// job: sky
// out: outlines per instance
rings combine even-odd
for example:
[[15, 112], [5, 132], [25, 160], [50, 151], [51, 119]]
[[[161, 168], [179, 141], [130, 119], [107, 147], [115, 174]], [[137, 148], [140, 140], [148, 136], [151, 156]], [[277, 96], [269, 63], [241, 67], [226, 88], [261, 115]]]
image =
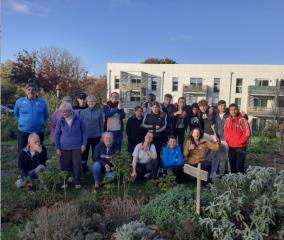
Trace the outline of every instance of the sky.
[[148, 57], [171, 58], [180, 63], [200, 64], [204, 63], [243, 64], [284, 64], [284, 0], [47, 0], [2, 0], [2, 10], [1, 63], [9, 59], [15, 60], [17, 52], [23, 49], [30, 50], [50, 47], [65, 48], [75, 56], [80, 58], [84, 66], [91, 74], [98, 75], [106, 73], [107, 63], [139, 63]]

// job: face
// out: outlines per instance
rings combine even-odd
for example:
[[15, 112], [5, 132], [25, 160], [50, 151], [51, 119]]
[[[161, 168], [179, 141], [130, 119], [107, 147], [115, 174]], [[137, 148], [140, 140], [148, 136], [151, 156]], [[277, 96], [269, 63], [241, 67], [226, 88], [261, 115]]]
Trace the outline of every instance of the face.
[[148, 96], [148, 102], [150, 102], [150, 103], [154, 101], [154, 97], [152, 96]]
[[157, 105], [153, 105], [152, 108], [152, 112], [156, 114], [159, 113], [159, 107]]
[[200, 131], [198, 129], [194, 129], [192, 133], [192, 137], [196, 140], [199, 140], [200, 136]]
[[96, 101], [90, 100], [91, 101], [87, 101], [87, 104], [89, 108], [94, 108], [96, 104]]
[[238, 110], [235, 106], [231, 106], [233, 107], [230, 107], [229, 111], [231, 116], [234, 118], [235, 116], [236, 118], [238, 114]]
[[110, 98], [111, 102], [118, 102], [119, 100], [119, 95], [116, 93], [112, 93]]
[[103, 138], [103, 141], [105, 145], [109, 145], [112, 144], [113, 140], [112, 136], [109, 134], [105, 134]]
[[135, 116], [138, 118], [140, 118], [142, 115], [142, 108], [138, 108], [135, 112]]
[[33, 137], [33, 138], [29, 140], [28, 145], [30, 149], [31, 150], [35, 150], [38, 145], [39, 147], [40, 143], [40, 139], [37, 137]]
[[178, 104], [180, 107], [184, 108], [186, 104], [185, 105], [185, 100], [183, 99], [179, 99]]
[[205, 112], [207, 111], [208, 107], [207, 105], [201, 105], [203, 106], [199, 106], [200, 111], [204, 113]]
[[144, 142], [152, 142], [153, 138], [153, 133], [148, 132], [145, 136], [144, 140], [146, 141]]
[[170, 104], [172, 99], [168, 97], [165, 97], [164, 99], [164, 103], [167, 105], [169, 105]]
[[177, 143], [176, 139], [172, 138], [171, 137], [168, 141], [168, 144], [171, 149], [174, 149], [175, 148]]
[[26, 94], [29, 99], [33, 99], [36, 98], [36, 91], [34, 87], [28, 87], [26, 90]]
[[224, 104], [220, 104], [219, 106], [218, 104], [218, 109], [220, 113], [224, 113], [226, 108], [226, 105]]
[[80, 107], [85, 107], [86, 105], [86, 99], [84, 98], [77, 98], [78, 103]]
[[62, 115], [65, 119], [71, 117], [72, 115], [72, 111], [62, 111]]
[[192, 108], [192, 111], [195, 116], [198, 112], [198, 108]]

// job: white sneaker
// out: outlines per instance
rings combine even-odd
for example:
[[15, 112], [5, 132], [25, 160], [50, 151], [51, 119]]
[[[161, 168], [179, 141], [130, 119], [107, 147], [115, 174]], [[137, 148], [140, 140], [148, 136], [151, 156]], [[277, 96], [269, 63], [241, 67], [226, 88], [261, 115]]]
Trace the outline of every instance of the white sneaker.
[[75, 189], [80, 189], [81, 187], [81, 185], [80, 184], [76, 184], [75, 187]]
[[73, 177], [69, 177], [67, 180], [68, 183], [72, 183], [73, 181]]
[[61, 189], [65, 189], [69, 186], [67, 184], [63, 184], [61, 187]]

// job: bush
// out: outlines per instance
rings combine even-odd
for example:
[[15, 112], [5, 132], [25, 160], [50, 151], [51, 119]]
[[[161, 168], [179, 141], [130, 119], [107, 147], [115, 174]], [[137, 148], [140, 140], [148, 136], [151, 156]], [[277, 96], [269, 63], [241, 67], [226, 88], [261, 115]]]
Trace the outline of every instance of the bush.
[[115, 239], [118, 240], [143, 240], [149, 240], [153, 239], [155, 235], [155, 231], [152, 230], [142, 222], [135, 221], [127, 224], [125, 224], [118, 228], [117, 229], [114, 235]]
[[13, 140], [17, 139], [17, 131], [18, 127], [16, 118], [12, 116], [5, 116], [1, 117], [1, 141], [6, 141]]
[[158, 179], [158, 186], [162, 192], [166, 192], [172, 188], [176, 185], [176, 177], [172, 171], [168, 171], [168, 173], [163, 175], [162, 177]]
[[195, 205], [194, 194], [192, 190], [185, 186], [181, 185], [182, 186], [177, 186], [165, 193], [159, 195], [154, 199], [149, 202], [144, 208], [142, 212], [142, 221], [148, 224], [154, 224], [158, 225], [163, 228], [173, 228], [180, 224], [184, 222], [188, 219], [195, 216]]

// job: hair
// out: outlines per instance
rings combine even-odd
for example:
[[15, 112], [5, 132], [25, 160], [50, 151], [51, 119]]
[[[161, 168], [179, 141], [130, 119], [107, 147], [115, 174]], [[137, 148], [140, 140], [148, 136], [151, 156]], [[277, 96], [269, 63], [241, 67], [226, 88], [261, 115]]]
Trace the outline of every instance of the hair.
[[199, 107], [198, 103], [194, 103], [191, 105], [191, 109], [195, 108], [199, 109]]
[[171, 135], [169, 137], [168, 135], [168, 140], [173, 139], [177, 140], [175, 136]]
[[73, 111], [73, 109], [71, 103], [65, 102], [64, 102], [60, 105], [59, 109], [61, 112], [72, 111]]
[[119, 98], [119, 93], [115, 92], [113, 92], [110, 94], [110, 98], [113, 94], [116, 94]]
[[208, 106], [208, 102], [204, 99], [201, 99], [198, 103], [199, 106]]
[[148, 97], [151, 97], [155, 102], [156, 98], [156, 95], [152, 93], [150, 93], [149, 92]]
[[94, 95], [91, 95], [87, 96], [86, 100], [87, 102], [90, 101], [96, 101], [96, 97]]
[[166, 94], [165, 93], [164, 98], [168, 98], [172, 99], [173, 98], [171, 94]]
[[219, 100], [218, 102], [218, 106], [224, 104], [226, 105], [226, 101], [224, 100]]
[[102, 139], [107, 135], [109, 135], [113, 140], [113, 133], [108, 131], [104, 132], [103, 131], [101, 138]]
[[36, 133], [33, 133], [29, 134], [28, 138], [28, 142], [30, 142], [30, 140], [36, 138], [40, 139], [39, 135]]
[[142, 109], [142, 107], [141, 106], [136, 106], [134, 109], [135, 113], [138, 109]]
[[231, 103], [233, 104], [230, 104], [228, 108], [230, 109], [232, 107], [238, 108], [236, 109], [239, 110], [239, 108], [237, 104], [235, 103]]
[[152, 108], [154, 106], [158, 106], [160, 109], [160, 106], [158, 102], [156, 101], [155, 100], [152, 104]]
[[28, 89], [30, 87], [34, 88], [36, 90], [37, 89], [35, 83], [31, 82], [30, 82], [26, 84], [25, 89]]
[[197, 145], [192, 135], [193, 133], [193, 131], [198, 130], [200, 133], [199, 141], [203, 136], [203, 131], [198, 127], [195, 128], [190, 131], [189, 137], [192, 144]]

